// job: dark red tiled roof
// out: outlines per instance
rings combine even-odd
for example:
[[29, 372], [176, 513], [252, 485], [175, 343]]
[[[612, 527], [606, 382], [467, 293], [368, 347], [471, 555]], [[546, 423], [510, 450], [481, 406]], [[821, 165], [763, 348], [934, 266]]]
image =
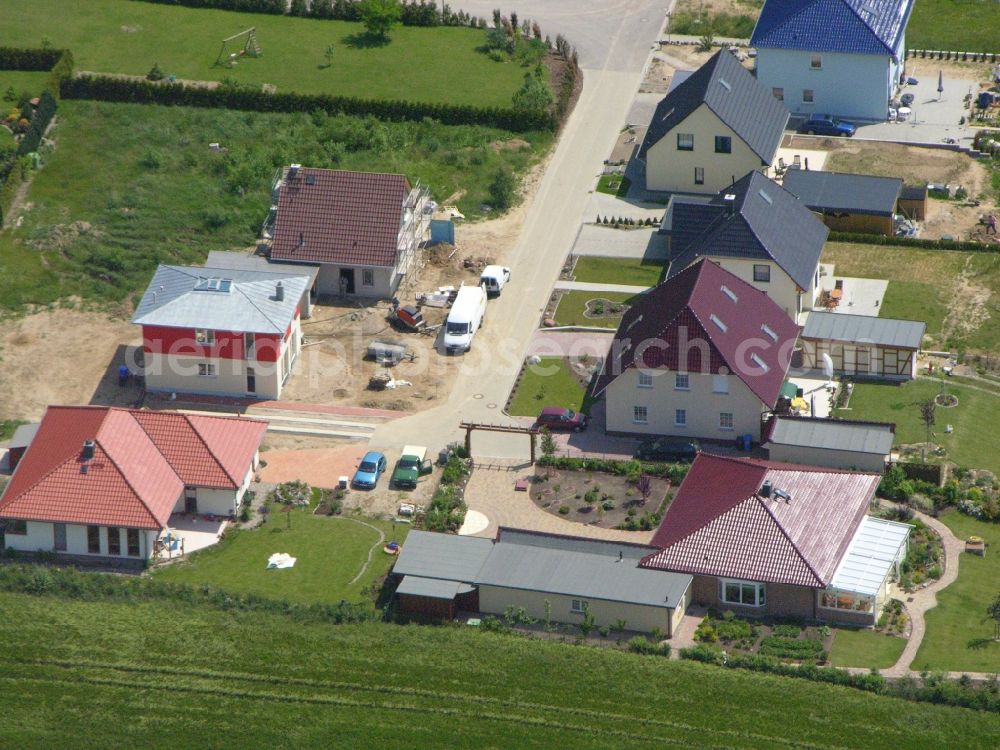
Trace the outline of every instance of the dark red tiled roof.
[[[239, 487], [266, 429], [266, 423], [255, 420], [227, 417], [205, 417], [101, 407], [50, 407], [0, 501], [0, 517], [57, 522], [156, 529], [163, 527], [186, 485], [232, 489]], [[95, 441], [95, 452], [83, 471], [82, 447], [86, 440]]]
[[781, 308], [762, 292], [714, 263], [703, 259], [651, 290], [629, 309], [621, 321], [602, 371], [595, 385], [595, 393], [599, 394], [619, 376], [633, 366], [669, 369], [674, 371], [737, 375], [768, 408], [775, 405], [789, 365], [791, 352], [798, 334], [798, 328]]
[[[880, 479], [877, 474], [858, 473], [772, 462], [699, 454], [663, 519], [650, 545], [662, 550], [643, 559], [642, 566], [665, 570], [821, 588], [828, 584], [867, 509]], [[791, 496], [790, 502], [773, 495], [764, 499], [758, 492], [766, 480]]]
[[403, 205], [410, 190], [410, 182], [401, 174], [371, 173], [301, 168], [293, 178], [286, 174], [279, 192], [272, 244], [271, 257], [276, 260], [330, 263], [349, 265], [395, 266], [397, 258], [398, 235], [403, 217]]

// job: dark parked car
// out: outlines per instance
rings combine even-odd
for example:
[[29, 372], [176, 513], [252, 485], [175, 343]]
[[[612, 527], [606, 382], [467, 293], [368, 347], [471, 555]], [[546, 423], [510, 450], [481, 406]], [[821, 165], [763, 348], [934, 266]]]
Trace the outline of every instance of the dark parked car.
[[844, 121], [830, 115], [821, 114], [815, 115], [803, 123], [800, 128], [800, 132], [815, 135], [851, 137], [856, 133], [856, 126], [852, 123]]
[[587, 416], [569, 409], [557, 407], [545, 407], [541, 412], [536, 422], [537, 427], [546, 427], [552, 431], [571, 431], [578, 432], [584, 430], [587, 425]]
[[635, 457], [640, 460], [655, 461], [689, 461], [694, 459], [699, 449], [699, 444], [696, 440], [678, 437], [662, 437], [643, 442], [635, 452]]

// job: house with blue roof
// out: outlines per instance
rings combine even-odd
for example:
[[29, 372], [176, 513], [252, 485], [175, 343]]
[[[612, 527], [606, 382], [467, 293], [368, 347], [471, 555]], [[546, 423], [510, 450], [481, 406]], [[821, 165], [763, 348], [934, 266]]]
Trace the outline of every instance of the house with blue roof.
[[860, 120], [885, 120], [889, 101], [894, 96], [903, 71], [905, 52], [905, 32], [915, 0], [766, 0], [751, 39], [751, 45], [757, 49], [756, 73], [758, 82], [765, 87], [795, 115], [826, 114]]
[[639, 159], [645, 162], [646, 190], [714, 194], [751, 170], [767, 170], [772, 163], [790, 115], [734, 56], [726, 51], [719, 51], [697, 70], [671, 89], [658, 105], [639, 151]]

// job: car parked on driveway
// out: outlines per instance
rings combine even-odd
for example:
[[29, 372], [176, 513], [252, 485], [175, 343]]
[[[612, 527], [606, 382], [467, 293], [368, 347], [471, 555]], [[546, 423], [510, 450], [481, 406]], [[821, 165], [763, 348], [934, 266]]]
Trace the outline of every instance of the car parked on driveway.
[[391, 485], [406, 489], [415, 489], [420, 476], [429, 474], [434, 470], [430, 461], [426, 459], [427, 448], [423, 446], [407, 445], [403, 447], [401, 456], [391, 477]]
[[852, 137], [856, 131], [856, 127], [853, 123], [841, 120], [831, 115], [825, 114], [821, 114], [813, 116], [804, 122], [800, 128], [800, 132], [813, 135]]
[[379, 452], [372, 451], [365, 454], [354, 475], [352, 482], [353, 487], [368, 489], [374, 489], [381, 475], [386, 471], [387, 463], [385, 455]]
[[536, 427], [546, 427], [552, 431], [568, 431], [579, 432], [585, 429], [588, 421], [586, 415], [567, 408], [555, 407], [545, 407], [541, 412], [536, 421]]
[[651, 461], [690, 461], [695, 458], [699, 449], [699, 444], [697, 440], [679, 437], [662, 437], [643, 442], [635, 451], [635, 459]]

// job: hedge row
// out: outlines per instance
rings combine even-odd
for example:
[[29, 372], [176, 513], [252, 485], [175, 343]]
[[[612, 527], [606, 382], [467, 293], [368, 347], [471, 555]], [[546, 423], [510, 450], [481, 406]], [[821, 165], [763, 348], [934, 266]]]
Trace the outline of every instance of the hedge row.
[[59, 58], [51, 69], [49, 78], [46, 87], [53, 96], [58, 98], [60, 94], [60, 88], [63, 81], [71, 79], [74, 71], [74, 58], [69, 48], [61, 51]]
[[689, 464], [671, 463], [649, 463], [636, 460], [619, 460], [592, 458], [583, 458], [563, 456], [543, 456], [536, 461], [537, 465], [572, 471], [596, 471], [609, 473], [622, 476], [632, 474], [644, 473], [652, 476], [666, 478], [675, 486], [683, 480], [690, 468]]
[[169, 5], [175, 5], [199, 8], [209, 8], [279, 15], [284, 15], [287, 10], [286, 0], [142, 0], [146, 2]]
[[22, 48], [0, 47], [0, 70], [45, 71], [51, 70], [59, 61], [63, 53], [62, 50], [46, 48]]
[[861, 234], [855, 233], [830, 231], [828, 241], [858, 244], [866, 244], [910, 247], [927, 249], [978, 252], [1000, 252], [1000, 245], [971, 241], [941, 240], [912, 238], [882, 235]]
[[374, 607], [342, 601], [338, 604], [302, 604], [262, 597], [254, 594], [236, 594], [213, 588], [207, 585], [195, 586], [165, 582], [155, 579], [84, 572], [75, 569], [21, 564], [0, 565], [0, 590], [35, 595], [50, 595], [87, 601], [137, 601], [170, 600], [187, 604], [199, 604], [213, 606], [219, 609], [269, 613], [290, 616], [301, 621], [330, 623], [334, 624], [372, 621], [380, 618]]
[[[362, 0], [294, 0], [289, 4], [282, 0], [140, 0], [144, 2], [200, 8], [208, 8], [276, 15], [289, 15], [322, 19], [353, 21], [361, 20], [360, 8]], [[407, 0], [402, 3], [401, 23], [408, 26], [475, 25], [472, 18], [463, 12], [454, 12], [446, 4], [440, 9], [434, 0]]]
[[26, 177], [30, 169], [30, 162], [28, 158], [22, 156], [11, 164], [5, 178], [0, 185], [0, 226], [2, 226], [6, 216], [12, 205], [18, 189]]
[[36, 108], [27, 131], [23, 135], [18, 147], [17, 156], [23, 156], [37, 150], [45, 131], [56, 112], [56, 101], [50, 91], [46, 90], [41, 93], [39, 104]]
[[365, 99], [351, 97], [286, 93], [271, 94], [243, 87], [221, 86], [214, 89], [189, 86], [178, 83], [159, 83], [97, 75], [87, 75], [61, 81], [60, 93], [63, 98], [230, 109], [269, 112], [297, 112], [323, 110], [330, 114], [370, 115], [387, 120], [420, 120], [430, 118], [447, 125], [482, 125], [513, 131], [525, 131], [555, 128], [554, 118], [549, 113], [523, 113], [504, 108], [489, 108], [460, 105]]

